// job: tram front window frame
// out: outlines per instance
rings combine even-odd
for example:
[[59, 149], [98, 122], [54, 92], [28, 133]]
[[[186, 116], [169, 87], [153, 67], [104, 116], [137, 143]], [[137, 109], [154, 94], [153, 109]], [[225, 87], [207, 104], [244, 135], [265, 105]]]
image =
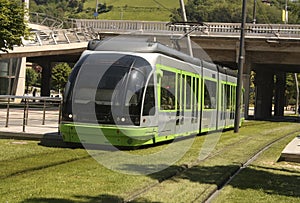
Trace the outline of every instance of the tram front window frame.
[[[145, 90], [145, 86], [152, 69], [150, 64], [146, 60], [141, 57], [132, 55], [111, 53], [97, 53], [82, 57], [84, 61], [78, 62], [77, 68], [75, 66], [70, 78], [68, 92], [66, 93], [65, 116], [73, 110], [67, 107], [72, 102], [72, 108], [81, 108], [80, 112], [77, 110], [75, 111], [81, 115], [77, 115], [77, 121], [84, 122], [89, 122], [93, 117], [88, 114], [96, 114], [96, 119], [99, 124], [111, 124], [134, 125], [139, 125], [142, 112], [142, 100]], [[94, 112], [84, 110], [85, 106], [90, 104], [94, 105]], [[76, 87], [76, 81], [86, 81], [84, 86]], [[98, 82], [92, 81], [98, 79]]]

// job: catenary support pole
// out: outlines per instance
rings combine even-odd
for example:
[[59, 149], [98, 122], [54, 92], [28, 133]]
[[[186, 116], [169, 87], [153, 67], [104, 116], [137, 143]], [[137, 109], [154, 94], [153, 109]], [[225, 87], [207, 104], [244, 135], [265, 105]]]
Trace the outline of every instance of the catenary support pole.
[[256, 8], [257, 0], [254, 0], [253, 7], [253, 24], [256, 24]]
[[299, 111], [299, 88], [298, 77], [297, 73], [294, 73], [295, 82], [296, 90], [296, 102], [295, 113], [296, 115]]
[[241, 115], [241, 105], [242, 89], [242, 85], [243, 67], [245, 59], [245, 53], [244, 49], [245, 39], [245, 34], [246, 14], [246, 0], [243, 0], [242, 11], [241, 33], [240, 38], [239, 57], [238, 62], [238, 76], [237, 81], [236, 100], [236, 104], [234, 126], [234, 132], [238, 134], [240, 121]]
[[[182, 18], [184, 22], [187, 22], [186, 12], [185, 9], [184, 0], [180, 0], [180, 4], [182, 13]], [[188, 52], [191, 57], [193, 57], [193, 53], [191, 43], [190, 35], [188, 33], [187, 36], [187, 46]], [[190, 31], [188, 29], [187, 27], [185, 31], [186, 33]]]

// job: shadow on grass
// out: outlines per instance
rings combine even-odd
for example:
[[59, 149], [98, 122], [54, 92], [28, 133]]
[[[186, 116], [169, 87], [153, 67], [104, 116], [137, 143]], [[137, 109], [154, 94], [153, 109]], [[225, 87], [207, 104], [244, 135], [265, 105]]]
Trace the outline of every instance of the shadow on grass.
[[243, 170], [230, 185], [235, 188], [245, 190], [249, 189], [258, 190], [263, 190], [267, 194], [273, 195], [277, 195], [293, 197], [300, 197], [300, 192], [299, 188], [300, 182], [300, 174], [295, 175], [295, 173], [285, 174], [281, 171], [260, 169], [251, 167], [248, 167]]
[[[78, 199], [76, 200], [71, 200], [60, 198], [30, 198], [23, 201], [21, 202], [24, 203], [75, 203], [73, 202], [83, 203], [122, 203], [126, 201], [121, 197], [113, 195], [101, 194], [101, 195], [93, 197], [94, 196], [75, 196], [74, 198]], [[142, 198], [137, 201], [133, 201], [133, 202], [138, 203], [150, 202], [150, 201], [143, 198]], [[155, 202], [158, 203], [160, 202]]]
[[44, 134], [43, 138], [40, 141], [39, 145], [46, 147], [70, 148], [82, 148], [82, 145], [80, 144], [72, 144], [72, 145], [63, 141], [62, 137], [58, 134], [60, 133], [54, 132], [56, 133], [48, 133]]
[[[300, 176], [296, 174], [292, 175], [289, 173], [283, 174], [282, 172], [270, 169], [265, 169], [249, 167], [242, 170], [229, 184], [231, 187], [245, 191], [244, 195], [251, 195], [251, 190], [263, 191], [266, 195], [278, 195], [299, 198], [300, 194], [299, 186], [300, 182]], [[174, 184], [174, 192], [177, 192], [175, 188], [182, 188], [175, 185], [176, 184], [181, 184], [180, 179], [184, 180], [188, 180], [191, 182], [202, 184], [208, 184], [217, 185], [220, 189], [234, 173], [239, 169], [239, 164], [233, 165], [221, 166], [214, 166], [210, 167], [206, 166], [197, 166], [189, 168], [180, 167], [176, 166], [172, 166], [160, 172], [148, 175], [152, 178], [161, 182], [168, 178], [174, 177], [174, 181], [169, 182], [168, 184]], [[69, 203], [73, 202], [90, 203], [98, 202], [101, 203], [112, 203], [125, 202], [124, 198], [116, 194], [112, 195], [106, 194], [101, 194], [97, 196], [73, 196], [72, 200], [60, 198], [29, 198], [23, 201], [23, 203]], [[145, 202], [152, 202], [141, 197], [136, 200], [132, 201], [138, 203]], [[135, 166], [126, 166], [130, 171], [130, 168]], [[165, 191], [161, 191], [162, 195]], [[185, 185], [188, 182], [184, 181]], [[136, 191], [132, 191], [133, 194]]]
[[124, 202], [123, 198], [117, 196], [111, 195], [107, 195], [103, 194], [95, 197], [89, 196], [75, 196], [76, 200], [77, 201], [65, 199], [59, 198], [30, 198], [23, 201], [22, 203], [72, 203], [76, 202], [85, 203], [96, 203], [94, 202], [101, 203], [119, 203]]
[[39, 145], [46, 147], [61, 148], [79, 149], [96, 150], [112, 151], [116, 151], [119, 149], [117, 148], [109, 145], [91, 144], [84, 144], [78, 143], [64, 142], [61, 136], [56, 133], [46, 133], [40, 141]]
[[[245, 190], [251, 189], [254, 190], [261, 190], [265, 193], [273, 195], [291, 196], [296, 197], [300, 197], [300, 191], [298, 187], [300, 183], [300, 175], [283, 174], [282, 172], [278, 172], [270, 170], [261, 170], [251, 167], [249, 167], [242, 170], [229, 184], [231, 186], [238, 189]], [[193, 167], [184, 172], [179, 178], [187, 179], [194, 182], [213, 184], [216, 184], [219, 188], [223, 186], [227, 181], [238, 169], [238, 165], [230, 165], [226, 166], [202, 167]]]
[[[271, 168], [261, 169], [259, 168], [249, 167], [242, 170], [229, 184], [231, 186], [238, 189], [245, 190], [251, 189], [254, 190], [261, 190], [266, 194], [287, 196], [296, 198], [300, 197], [300, 192], [299, 188], [300, 182], [300, 173], [298, 174], [294, 172], [289, 174], [289, 171], [284, 171], [285, 175], [282, 171], [276, 171]], [[189, 168], [188, 169], [183, 167], [177, 166], [171, 166], [164, 170], [153, 174], [147, 175], [161, 182], [169, 178], [174, 177], [174, 180], [178, 180], [182, 179], [187, 180], [201, 184], [211, 184], [215, 185], [219, 188], [223, 187], [224, 185], [233, 174], [238, 171], [240, 167], [239, 164], [234, 165], [220, 166], [214, 166], [210, 167], [204, 166], [197, 166]], [[177, 181], [173, 181], [172, 184], [181, 184]], [[129, 169], [134, 166], [127, 166], [128, 171]]]

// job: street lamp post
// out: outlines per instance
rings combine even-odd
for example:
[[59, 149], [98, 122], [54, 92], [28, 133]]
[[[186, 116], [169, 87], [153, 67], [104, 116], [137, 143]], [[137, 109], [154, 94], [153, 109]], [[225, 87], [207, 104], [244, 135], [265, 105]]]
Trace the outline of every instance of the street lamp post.
[[94, 15], [95, 19], [98, 17], [98, 0], [96, 0], [96, 3]]
[[285, 0], [285, 24], [289, 23], [288, 22], [288, 2], [289, 1]]
[[254, 0], [253, 9], [253, 24], [256, 24], [256, 8], [257, 0]]

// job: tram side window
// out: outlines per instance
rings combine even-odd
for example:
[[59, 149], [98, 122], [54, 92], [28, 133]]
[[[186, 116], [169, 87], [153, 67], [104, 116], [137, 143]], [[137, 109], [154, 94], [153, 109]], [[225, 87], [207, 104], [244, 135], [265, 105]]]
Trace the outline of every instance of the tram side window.
[[204, 83], [204, 109], [215, 109], [216, 107], [216, 86], [217, 88], [216, 82], [208, 80], [205, 80]]
[[185, 93], [186, 101], [186, 109], [191, 109], [191, 89], [192, 91], [191, 84], [192, 86], [191, 80], [191, 76], [186, 76], [186, 83], [185, 87], [186, 89], [185, 91], [186, 95]]
[[236, 86], [231, 86], [231, 90], [232, 88], [231, 92], [232, 94], [231, 93], [232, 96], [232, 100], [231, 98], [232, 102], [231, 109], [234, 110], [235, 109], [235, 105], [236, 91]]
[[177, 106], [178, 114], [182, 109], [182, 97], [183, 97], [181, 93], [181, 88], [180, 88], [182, 84], [181, 81], [183, 80], [184, 82], [184, 79], [181, 74], [178, 74], [177, 81], [177, 96], [175, 97], [179, 98], [177, 100], [178, 108]]
[[230, 91], [231, 87], [230, 85], [225, 85], [225, 90], [226, 104], [226, 109], [230, 109], [232, 104], [231, 103], [231, 89]]
[[146, 116], [155, 115], [155, 96], [154, 89], [153, 78], [151, 75], [151, 78], [147, 87], [146, 90], [144, 105], [143, 112], [143, 116]]
[[171, 72], [169, 71], [163, 70], [163, 76], [161, 79], [161, 86], [160, 91], [161, 95], [160, 102], [160, 109], [163, 110], [175, 110], [175, 97], [176, 91], [175, 93], [176, 87], [175, 89], [176, 83], [176, 73]]
[[232, 96], [231, 100], [232, 104], [230, 110], [230, 119], [234, 119], [235, 112], [234, 114], [235, 108], [235, 104], [236, 90], [236, 86], [231, 86], [231, 98]]

